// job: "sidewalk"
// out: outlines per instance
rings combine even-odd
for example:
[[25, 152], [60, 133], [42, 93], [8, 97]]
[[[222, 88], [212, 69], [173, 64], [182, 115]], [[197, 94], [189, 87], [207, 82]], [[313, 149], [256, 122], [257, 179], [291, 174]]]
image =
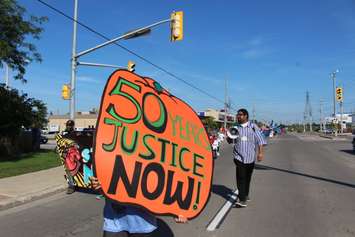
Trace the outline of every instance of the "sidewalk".
[[54, 168], [12, 177], [4, 178], [0, 179], [0, 210], [7, 209], [39, 198], [63, 191], [66, 189], [67, 185], [63, 175], [64, 175], [64, 171], [62, 166]]

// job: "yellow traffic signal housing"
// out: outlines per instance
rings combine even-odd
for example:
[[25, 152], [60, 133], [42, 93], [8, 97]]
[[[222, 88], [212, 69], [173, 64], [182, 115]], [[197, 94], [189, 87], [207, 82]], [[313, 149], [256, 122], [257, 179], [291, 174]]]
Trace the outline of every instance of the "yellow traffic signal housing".
[[128, 62], [127, 69], [128, 71], [133, 72], [135, 71], [135, 63], [133, 61], [129, 60]]
[[338, 102], [342, 102], [343, 100], [343, 89], [341, 87], [337, 87], [336, 90], [336, 99]]
[[62, 87], [62, 98], [65, 100], [69, 100], [71, 97], [71, 90], [70, 85], [66, 84], [65, 83]]
[[183, 39], [183, 11], [178, 11], [180, 12], [173, 12], [171, 15], [171, 41], [179, 41]]

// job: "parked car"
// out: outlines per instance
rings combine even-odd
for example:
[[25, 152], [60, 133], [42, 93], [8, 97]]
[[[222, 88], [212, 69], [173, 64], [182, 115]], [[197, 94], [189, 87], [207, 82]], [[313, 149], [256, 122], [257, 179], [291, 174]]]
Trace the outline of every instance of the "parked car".
[[46, 137], [41, 135], [40, 142], [40, 144], [46, 144], [48, 142], [48, 138]]
[[353, 148], [353, 152], [355, 152], [355, 137], [353, 137], [353, 142], [352, 140]]

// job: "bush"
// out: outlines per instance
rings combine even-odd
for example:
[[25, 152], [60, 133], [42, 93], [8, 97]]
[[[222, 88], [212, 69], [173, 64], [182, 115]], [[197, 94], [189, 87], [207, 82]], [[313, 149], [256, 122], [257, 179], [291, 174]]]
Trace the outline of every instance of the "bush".
[[0, 156], [16, 156], [21, 152], [20, 147], [19, 137], [24, 129], [34, 128], [39, 129], [43, 128], [46, 124], [47, 109], [45, 104], [41, 101], [33, 98], [28, 98], [27, 94], [23, 93], [21, 94], [15, 89], [6, 88], [4, 84], [0, 84], [0, 99], [1, 103], [0, 110]]

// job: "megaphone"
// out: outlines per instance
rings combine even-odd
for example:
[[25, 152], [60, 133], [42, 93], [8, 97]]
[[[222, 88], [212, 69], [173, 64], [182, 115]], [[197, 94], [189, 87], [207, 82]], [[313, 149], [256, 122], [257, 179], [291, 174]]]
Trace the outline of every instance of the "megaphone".
[[228, 131], [227, 129], [227, 134], [228, 138], [233, 139], [233, 140], [238, 138], [239, 136], [239, 132], [237, 128], [233, 127], [231, 127]]

